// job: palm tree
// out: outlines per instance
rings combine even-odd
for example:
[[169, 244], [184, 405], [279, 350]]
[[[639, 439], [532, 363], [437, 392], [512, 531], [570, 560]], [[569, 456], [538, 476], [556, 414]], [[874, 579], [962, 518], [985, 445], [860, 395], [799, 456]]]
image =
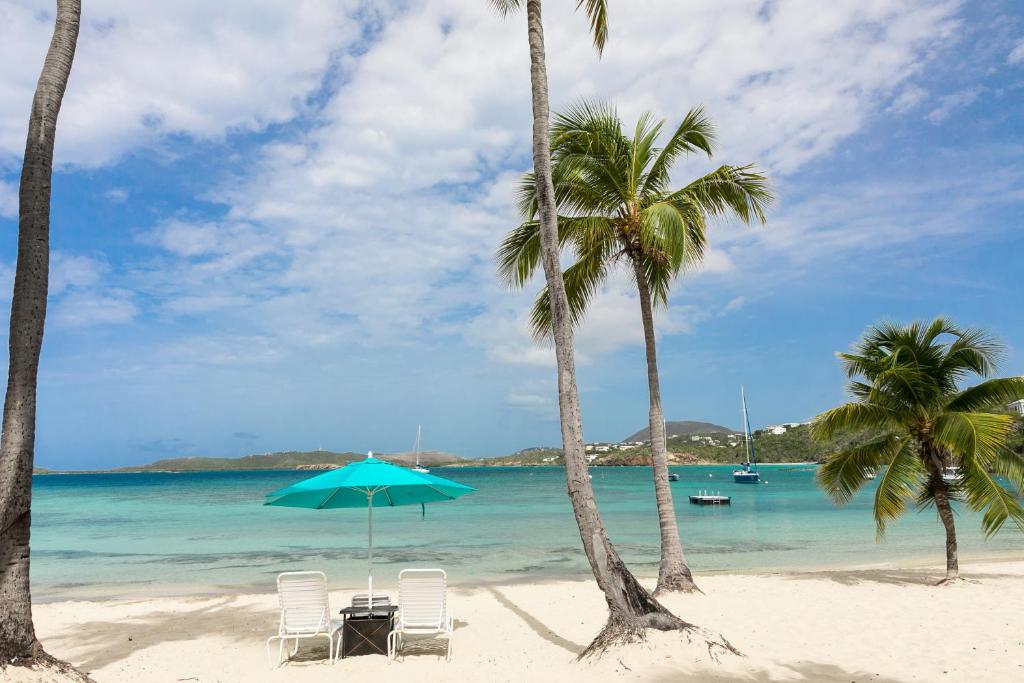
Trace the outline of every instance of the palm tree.
[[21, 658], [39, 659], [46, 657], [36, 638], [32, 618], [29, 579], [29, 548], [32, 476], [34, 452], [37, 373], [43, 333], [48, 290], [49, 232], [52, 163], [57, 118], [74, 58], [80, 20], [80, 0], [57, 0], [55, 28], [33, 99], [20, 185], [18, 250], [9, 335], [9, 370], [0, 447], [0, 597], [4, 607], [0, 611], [0, 666]]
[[[642, 639], [647, 628], [663, 630], [697, 630], [694, 626], [673, 615], [646, 591], [626, 567], [608, 537], [598, 510], [586, 465], [578, 388], [576, 384], [572, 320], [559, 262], [559, 233], [555, 205], [550, 156], [548, 91], [542, 18], [540, 0], [489, 0], [504, 15], [526, 5], [528, 37], [530, 52], [533, 119], [533, 157], [540, 228], [538, 246], [548, 288], [552, 293], [549, 312], [556, 357], [560, 416], [568, 492], [587, 558], [609, 609], [608, 622], [580, 657], [599, 653], [611, 645]], [[577, 0], [577, 7], [583, 7], [590, 21], [594, 44], [600, 53], [607, 39], [607, 0]], [[724, 639], [711, 637], [702, 633], [711, 651], [736, 651]]]
[[[618, 263], [627, 267], [638, 290], [646, 350], [652, 466], [661, 538], [661, 559], [656, 592], [697, 590], [682, 550], [668, 477], [667, 451], [657, 363], [653, 307], [667, 305], [671, 284], [684, 267], [700, 263], [704, 253], [710, 217], [734, 215], [746, 223], [765, 220], [764, 212], [773, 199], [765, 177], [752, 166], [724, 166], [675, 190], [669, 185], [672, 166], [681, 155], [699, 151], [711, 156], [715, 138], [712, 124], [700, 107], [691, 110], [661, 148], [656, 145], [665, 123], [645, 114], [639, 118], [632, 138], [626, 135], [616, 111], [608, 106], [583, 102], [556, 117], [552, 132], [553, 184], [559, 210], [560, 241], [575, 252], [575, 261], [564, 273], [569, 310], [573, 323], [580, 323], [591, 299]], [[498, 252], [501, 275], [513, 287], [524, 287], [538, 266], [539, 204], [534, 175], [527, 174], [521, 186], [519, 203], [524, 222], [507, 236]], [[536, 299], [530, 320], [536, 337], [548, 337], [552, 332], [548, 287]]]
[[[828, 441], [841, 432], [863, 433], [871, 439], [827, 457], [818, 474], [819, 483], [839, 505], [848, 502], [866, 479], [866, 472], [888, 465], [880, 476], [874, 501], [874, 515], [880, 537], [889, 521], [899, 516], [912, 499], [921, 507], [935, 505], [946, 534], [946, 583], [959, 578], [957, 543], [951, 500], [961, 500], [976, 511], [984, 511], [982, 527], [987, 536], [996, 533], [1009, 517], [1024, 530], [1024, 511], [1012, 492], [1003, 487], [994, 475], [1002, 475], [1024, 492], [1024, 457], [1008, 448], [1014, 421], [1004, 406], [1024, 396], [1024, 377], [989, 379], [964, 390], [959, 385], [972, 374], [984, 378], [993, 374], [1003, 346], [977, 329], [961, 329], [940, 316], [927, 325], [918, 321], [902, 327], [889, 322], [871, 328], [850, 353], [838, 354], [850, 379], [848, 390], [856, 400], [820, 414], [812, 424], [812, 436]], [[961, 467], [961, 476], [943, 478], [944, 467]]]

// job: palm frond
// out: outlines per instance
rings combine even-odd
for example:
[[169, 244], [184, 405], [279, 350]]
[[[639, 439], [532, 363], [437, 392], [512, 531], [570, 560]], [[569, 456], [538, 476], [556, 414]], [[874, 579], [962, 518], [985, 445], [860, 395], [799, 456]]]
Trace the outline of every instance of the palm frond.
[[489, 0], [491, 6], [501, 14], [505, 16], [521, 8], [522, 0]]
[[1009, 480], [1016, 489], [1018, 494], [1024, 496], [1024, 455], [1014, 452], [1008, 448], [1004, 448], [999, 452], [993, 465], [993, 471], [997, 474], [1004, 477]]
[[829, 441], [839, 432], [864, 430], [887, 431], [900, 428], [899, 424], [888, 410], [878, 405], [859, 403], [848, 403], [841, 406], [831, 409], [820, 414], [812, 421], [810, 432], [813, 438], [820, 441]]
[[[508, 234], [501, 243], [496, 254], [496, 259], [499, 275], [510, 288], [521, 288], [527, 284], [539, 266], [541, 257], [540, 224], [538, 220], [524, 222]], [[572, 243], [578, 252], [595, 250], [599, 241], [614, 241], [614, 236], [609, 220], [602, 217], [583, 216], [579, 217], [559, 216], [558, 221], [558, 232], [560, 248]], [[611, 245], [603, 245], [602, 249], [610, 249]]]
[[702, 107], [698, 106], [691, 109], [681, 122], [671, 137], [655, 159], [646, 175], [646, 179], [640, 193], [642, 195], [662, 193], [667, 187], [670, 171], [676, 160], [682, 155], [702, 150], [709, 158], [713, 153], [716, 137], [713, 123]]
[[774, 201], [774, 195], [769, 185], [767, 177], [753, 165], [737, 166], [723, 165], [714, 171], [692, 182], [668, 197], [667, 201], [686, 196], [701, 206], [706, 214], [718, 216], [734, 215], [747, 224], [754, 222], [764, 223], [766, 219], [766, 212]]
[[[607, 277], [607, 260], [604, 250], [608, 245], [600, 244], [593, 251], [581, 253], [576, 261], [564, 271], [563, 277], [566, 294], [568, 300], [570, 320], [573, 327], [578, 327], [585, 315], [588, 304]], [[552, 330], [552, 318], [548, 288], [545, 286], [538, 295], [531, 310], [530, 327], [534, 338], [539, 341], [550, 338]]]
[[958, 378], [963, 376], [970, 372], [986, 377], [991, 375], [1001, 359], [1005, 350], [1002, 344], [982, 330], [973, 329], [955, 331], [956, 339], [948, 346], [942, 365], [943, 372]]
[[866, 471], [878, 469], [882, 464], [890, 462], [901, 448], [901, 444], [894, 434], [886, 434], [868, 442], [830, 455], [820, 467], [816, 475], [820, 485], [836, 504], [846, 504], [867, 479]]
[[577, 0], [577, 9], [583, 7], [590, 23], [591, 32], [594, 45], [597, 50], [599, 55], [602, 54], [608, 38], [608, 13], [607, 0]]
[[971, 507], [977, 511], [983, 511], [982, 528], [986, 537], [990, 537], [1000, 529], [1007, 519], [1012, 519], [1019, 528], [1024, 532], [1024, 510], [1013, 494], [1002, 486], [988, 471], [985, 465], [975, 462], [969, 464], [966, 460], [963, 464], [963, 476], [958, 487]]
[[896, 518], [904, 512], [908, 503], [922, 487], [924, 471], [920, 461], [908, 439], [903, 439], [899, 449], [879, 478], [873, 509], [878, 537], [884, 536], [887, 522]]
[[991, 379], [964, 390], [955, 395], [946, 405], [946, 410], [970, 412], [987, 409], [1001, 409], [1013, 402], [1024, 398], [1024, 377], [1011, 377]]
[[1004, 447], [1006, 440], [1013, 427], [1013, 419], [1010, 415], [978, 412], [948, 412], [936, 417], [933, 434], [935, 442], [948, 450], [965, 465], [969, 463], [984, 468], [989, 467], [995, 460], [999, 451]]

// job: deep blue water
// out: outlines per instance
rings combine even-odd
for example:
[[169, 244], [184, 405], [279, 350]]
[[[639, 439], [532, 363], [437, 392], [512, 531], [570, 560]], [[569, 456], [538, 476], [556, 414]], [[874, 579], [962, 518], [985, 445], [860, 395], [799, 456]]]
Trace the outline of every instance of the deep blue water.
[[[308, 471], [39, 475], [34, 478], [32, 549], [32, 578], [35, 597], [188, 593], [225, 589], [271, 590], [278, 571], [322, 568], [336, 585], [358, 581], [366, 572], [366, 512], [358, 509], [318, 511], [261, 506], [266, 493], [312, 475]], [[682, 479], [672, 484], [684, 547], [694, 571], [802, 569], [909, 561], [943, 562], [944, 536], [933, 510], [910, 513], [890, 526], [884, 542], [877, 542], [870, 510], [874, 482], [845, 507], [835, 507], [815, 485], [811, 466], [763, 466], [764, 485], [733, 484], [729, 466], [673, 467]], [[502, 581], [584, 575], [588, 570], [566, 494], [563, 470], [552, 468], [442, 468], [433, 472], [479, 489], [455, 501], [429, 505], [423, 520], [419, 506], [374, 509], [375, 575], [387, 581], [407, 566], [439, 566], [447, 569], [453, 582]], [[608, 531], [627, 563], [640, 575], [656, 575], [659, 536], [649, 468], [593, 468], [593, 482]], [[961, 509], [957, 514], [962, 557], [1024, 555], [1024, 535], [1009, 525], [995, 539], [983, 540], [977, 515]], [[703, 488], [733, 496], [731, 507], [700, 507], [687, 504], [687, 495]]]

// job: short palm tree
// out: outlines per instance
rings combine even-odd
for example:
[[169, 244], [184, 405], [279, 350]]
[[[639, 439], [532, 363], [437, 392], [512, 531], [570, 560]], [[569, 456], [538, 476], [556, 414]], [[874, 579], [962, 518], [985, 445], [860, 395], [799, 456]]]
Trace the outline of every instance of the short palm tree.
[[[657, 145], [665, 124], [648, 114], [641, 116], [631, 136], [627, 135], [615, 110], [606, 105], [583, 102], [556, 116], [552, 130], [552, 177], [557, 206], [560, 244], [574, 251], [575, 261], [563, 273], [572, 322], [579, 325], [592, 297], [618, 263], [626, 267], [637, 286], [645, 337], [650, 401], [649, 419], [653, 470], [662, 548], [657, 590], [696, 590], [680, 541], [668, 477], [664, 423], [657, 367], [653, 306], [667, 304], [672, 282], [685, 266], [699, 264], [705, 251], [709, 219], [716, 216], [734, 216], [746, 223], [765, 220], [764, 211], [773, 199], [765, 176], [752, 166], [724, 166], [681, 187], [672, 188], [670, 174], [675, 161], [687, 153], [702, 152], [711, 157], [715, 139], [712, 123], [700, 107], [691, 110], [662, 146]], [[541, 261], [539, 205], [534, 176], [527, 173], [521, 184], [519, 205], [524, 222], [507, 236], [497, 253], [502, 278], [512, 286], [525, 287]], [[535, 336], [548, 337], [552, 330], [548, 288], [543, 288], [533, 307], [531, 321]]]
[[[827, 457], [818, 474], [819, 483], [836, 503], [847, 503], [866, 480], [866, 473], [887, 466], [879, 477], [873, 509], [880, 536], [888, 522], [902, 514], [912, 499], [922, 508], [934, 504], [946, 532], [947, 582], [959, 578], [956, 535], [951, 500], [959, 499], [976, 511], [983, 511], [982, 526], [987, 536], [996, 533], [1008, 518], [1024, 530], [1024, 510], [1011, 492], [994, 475], [1006, 476], [1019, 491], [1024, 490], [1024, 458], [1007, 447], [1013, 428], [1013, 417], [1005, 412], [1006, 405], [1024, 396], [1024, 377], [989, 379], [964, 390], [959, 385], [971, 375], [987, 377], [994, 372], [1003, 346], [980, 330], [959, 328], [940, 316], [929, 324], [917, 322], [904, 326], [888, 323], [871, 328], [850, 353], [838, 354], [851, 380], [848, 388], [855, 401], [824, 412], [813, 421], [812, 436], [826, 441], [841, 433], [864, 433], [869, 440]], [[961, 467], [959, 476], [942, 477], [946, 467]]]

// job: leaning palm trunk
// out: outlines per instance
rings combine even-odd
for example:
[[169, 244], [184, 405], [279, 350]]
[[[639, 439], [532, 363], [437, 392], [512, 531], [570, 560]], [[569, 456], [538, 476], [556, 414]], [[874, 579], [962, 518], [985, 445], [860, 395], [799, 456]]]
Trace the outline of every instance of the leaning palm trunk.
[[666, 591], [679, 591], [690, 592], [699, 591], [686, 562], [678, 531], [672, 494], [668, 479], [667, 451], [664, 416], [661, 402], [651, 294], [641, 263], [635, 259], [633, 261], [641, 307], [641, 313], [645, 339], [649, 395], [649, 425], [653, 475], [661, 539], [661, 556], [656, 594]]
[[32, 474], [34, 454], [37, 375], [47, 301], [49, 253], [49, 223], [52, 163], [57, 118], [71, 69], [79, 30], [80, 0], [58, 0], [55, 29], [33, 99], [20, 185], [18, 253], [9, 332], [9, 372], [3, 417], [3, 434], [0, 446], [0, 613], [0, 665], [22, 658], [37, 659], [45, 656], [35, 635], [32, 618], [29, 578], [29, 548]]
[[[612, 645], [642, 639], [647, 628], [691, 630], [695, 628], [672, 614], [653, 598], [627, 569], [608, 537], [598, 510], [586, 465], [578, 390], [575, 377], [573, 335], [567, 297], [559, 261], [558, 230], [550, 162], [548, 94], [540, 0], [528, 0], [526, 4], [530, 52], [533, 113], [533, 155], [541, 227], [540, 232], [543, 268], [550, 293], [551, 326], [556, 355], [560, 414], [568, 492], [585, 552], [599, 587], [603, 591], [609, 610], [608, 623], [580, 657], [599, 653]], [[707, 643], [713, 656], [722, 651], [736, 651], [721, 637]]]
[[949, 496], [949, 487], [942, 477], [943, 467], [943, 459], [932, 446], [926, 446], [927, 451], [926, 464], [926, 470], [928, 474], [928, 483], [934, 499], [938, 515], [944, 527], [946, 539], [946, 577], [942, 583], [959, 580], [958, 551], [954, 518]]

